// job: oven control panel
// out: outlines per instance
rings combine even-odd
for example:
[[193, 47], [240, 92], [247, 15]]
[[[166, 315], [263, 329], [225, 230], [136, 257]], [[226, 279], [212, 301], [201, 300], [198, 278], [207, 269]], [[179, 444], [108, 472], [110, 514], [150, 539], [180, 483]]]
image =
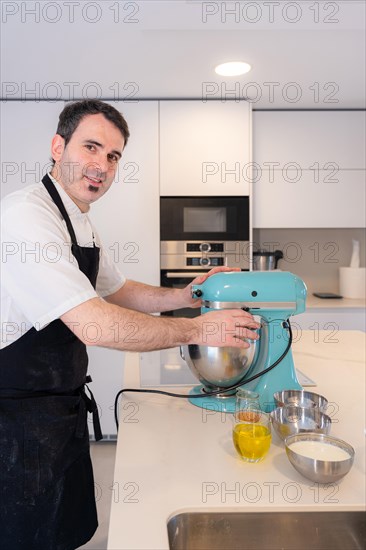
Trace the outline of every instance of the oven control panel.
[[224, 252], [224, 244], [223, 242], [219, 243], [212, 243], [204, 242], [202, 243], [186, 243], [186, 251], [189, 252]]
[[160, 246], [160, 270], [193, 270], [208, 270], [213, 267], [223, 266], [238, 267], [245, 270], [249, 269], [249, 253], [250, 249], [248, 241], [161, 241]]

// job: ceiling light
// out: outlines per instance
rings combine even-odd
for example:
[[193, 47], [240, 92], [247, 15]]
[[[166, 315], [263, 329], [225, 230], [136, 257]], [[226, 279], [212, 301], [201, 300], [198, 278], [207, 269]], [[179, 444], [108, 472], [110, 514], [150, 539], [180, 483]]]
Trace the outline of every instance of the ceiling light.
[[243, 62], [228, 62], [219, 65], [215, 68], [215, 72], [220, 75], [225, 76], [237, 76], [242, 75], [250, 71], [252, 66], [247, 63]]

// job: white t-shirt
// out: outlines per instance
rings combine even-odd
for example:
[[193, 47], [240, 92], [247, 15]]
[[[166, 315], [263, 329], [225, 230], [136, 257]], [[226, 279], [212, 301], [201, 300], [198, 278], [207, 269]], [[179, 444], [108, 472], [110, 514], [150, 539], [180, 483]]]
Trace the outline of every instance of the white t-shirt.
[[84, 247], [93, 245], [93, 240], [100, 249], [100, 260], [96, 291], [89, 280], [80, 270], [76, 259], [71, 252], [71, 239], [61, 214], [43, 184], [39, 183], [28, 186], [5, 197], [1, 203], [1, 273], [1, 349], [15, 341], [33, 327], [40, 330], [72, 308], [92, 298], [109, 296], [125, 284], [126, 279], [119, 271], [101, 245], [100, 240], [86, 213], [82, 213], [56, 180], [50, 176], [61, 198], [72, 223], [78, 244]]

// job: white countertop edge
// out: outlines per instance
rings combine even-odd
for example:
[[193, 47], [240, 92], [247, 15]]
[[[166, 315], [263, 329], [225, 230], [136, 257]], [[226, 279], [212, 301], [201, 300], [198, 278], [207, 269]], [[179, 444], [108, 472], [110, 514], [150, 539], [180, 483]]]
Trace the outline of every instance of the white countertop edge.
[[339, 309], [354, 308], [361, 309], [366, 307], [366, 299], [353, 299], [349, 298], [333, 299], [322, 299], [309, 294], [306, 301], [306, 312], [310, 309]]
[[325, 505], [319, 503], [316, 508], [312, 505], [296, 505], [296, 508], [292, 507], [289, 511], [289, 505], [285, 506], [276, 505], [275, 507], [272, 505], [263, 506], [255, 508], [249, 506], [233, 506], [217, 507], [213, 506], [190, 508], [192, 507], [181, 508], [176, 510], [167, 517], [166, 523], [168, 524], [169, 520], [178, 515], [186, 513], [221, 513], [225, 514], [230, 513], [264, 513], [269, 512], [274, 514], [278, 512], [294, 513], [303, 512], [341, 512], [345, 511], [350, 512], [359, 512], [366, 511], [366, 506], [354, 505], [349, 505], [342, 507], [342, 505], [337, 505], [336, 511], [334, 505]]

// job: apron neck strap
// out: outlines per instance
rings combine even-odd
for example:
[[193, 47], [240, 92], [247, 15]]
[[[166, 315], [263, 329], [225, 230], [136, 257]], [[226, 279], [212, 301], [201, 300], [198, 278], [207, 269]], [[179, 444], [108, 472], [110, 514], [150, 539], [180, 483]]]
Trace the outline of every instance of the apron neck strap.
[[76, 235], [75, 234], [71, 221], [59, 194], [48, 174], [43, 177], [42, 182], [46, 188], [51, 197], [58, 208], [64, 219], [71, 238], [73, 244], [77, 245]]

